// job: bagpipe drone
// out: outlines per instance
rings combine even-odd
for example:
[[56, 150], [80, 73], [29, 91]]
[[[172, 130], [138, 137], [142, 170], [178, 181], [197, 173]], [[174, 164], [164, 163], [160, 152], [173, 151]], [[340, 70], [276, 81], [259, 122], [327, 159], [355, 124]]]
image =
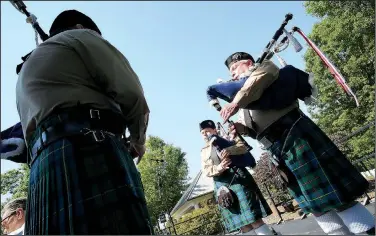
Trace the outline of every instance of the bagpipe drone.
[[[265, 59], [270, 59], [275, 55], [282, 67], [280, 70], [278, 79], [267, 88], [259, 99], [248, 104], [245, 109], [269, 110], [270, 109], [282, 109], [288, 106], [298, 98], [308, 104], [312, 101], [312, 95], [316, 97], [316, 89], [313, 83], [313, 78], [307, 73], [288, 64], [277, 54], [286, 49], [291, 42], [296, 52], [301, 51], [303, 47], [293, 35], [297, 31], [320, 58], [328, 69], [337, 82], [348, 95], [353, 96], [357, 106], [360, 106], [356, 96], [346, 82], [344, 78], [330, 61], [308, 37], [297, 27], [293, 27], [291, 31], [287, 32], [284, 28], [284, 23], [291, 19], [292, 15], [288, 14], [283, 24], [277, 31], [272, 39], [265, 48], [263, 54], [250, 69], [248, 75], [242, 77], [238, 79], [232, 79], [226, 82], [222, 82], [209, 86], [206, 93], [210, 104], [217, 108], [219, 104], [218, 98], [231, 103], [237, 93], [243, 86], [252, 73], [260, 66]], [[286, 36], [272, 50], [272, 47], [283, 32]]]
[[[40, 26], [38, 22], [37, 21], [37, 17], [33, 14], [27, 11], [26, 8], [27, 8], [23, 1], [19, 0], [11, 0], [10, 3], [20, 12], [25, 15], [26, 15], [26, 22], [31, 24], [35, 32], [35, 38], [36, 46], [40, 45], [39, 44], [38, 39], [38, 34], [42, 41], [46, 41], [49, 37]], [[29, 53], [21, 58], [24, 62], [18, 65], [16, 69], [16, 72], [18, 75], [22, 68], [23, 63], [26, 62], [26, 61], [31, 54], [32, 52]]]
[[[288, 22], [292, 19], [293, 15], [291, 14], [287, 14], [283, 22], [276, 32], [275, 33], [272, 39], [267, 45], [263, 53], [260, 57], [256, 62], [253, 67], [249, 68], [251, 72], [255, 71], [258, 67], [263, 61], [266, 57], [270, 58], [271, 49], [275, 43], [282, 34], [284, 29]], [[249, 144], [241, 135], [236, 129], [235, 131], [237, 136], [244, 144], [249, 154], [252, 149], [253, 149]], [[218, 111], [221, 111], [222, 107], [219, 103], [219, 101], [215, 98], [210, 101], [212, 106]], [[229, 125], [234, 125], [234, 121], [228, 120]], [[223, 86], [224, 83], [223, 83], [218, 84]], [[213, 97], [208, 95], [208, 97], [213, 98]], [[230, 81], [226, 83], [231, 83], [231, 81]], [[220, 91], [217, 90], [218, 94]]]
[[[12, 126], [1, 132], [1, 140], [0, 144], [1, 152], [1, 159], [9, 160], [18, 163], [27, 163], [27, 150], [23, 134], [22, 129], [21, 123], [20, 122]], [[49, 37], [43, 30], [39, 25], [37, 21], [37, 17], [26, 10], [26, 5], [20, 0], [14, 0], [10, 2], [16, 9], [27, 17], [26, 22], [31, 24], [35, 32], [35, 36], [36, 46], [39, 46], [38, 39], [38, 34], [42, 41], [46, 41]], [[32, 52], [22, 57], [23, 62], [16, 67], [16, 72], [18, 75], [22, 68], [24, 62], [26, 62]]]

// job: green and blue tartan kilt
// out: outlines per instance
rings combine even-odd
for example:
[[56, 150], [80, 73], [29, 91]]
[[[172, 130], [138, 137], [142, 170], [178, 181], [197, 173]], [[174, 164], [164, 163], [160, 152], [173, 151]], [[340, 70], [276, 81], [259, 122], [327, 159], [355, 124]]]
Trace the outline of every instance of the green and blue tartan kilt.
[[[60, 235], [91, 234], [152, 235], [153, 231], [142, 186], [140, 175], [136, 168], [132, 158], [119, 138], [108, 136], [104, 142], [95, 142], [91, 135], [84, 135], [59, 139], [45, 148], [31, 165], [25, 230], [26, 235]], [[45, 127], [53, 126], [65, 121], [67, 117], [59, 115], [51, 118], [44, 122]], [[39, 126], [28, 144], [33, 144], [41, 130]]]
[[[288, 190], [304, 212], [309, 213], [321, 213], [326, 212], [352, 202], [358, 197], [365, 193], [369, 185], [367, 181], [322, 130], [309, 118], [303, 115], [291, 130], [287, 138], [288, 129], [279, 141], [273, 143], [269, 150], [273, 154], [283, 160], [295, 177], [296, 181], [288, 184]], [[283, 153], [281, 153], [285, 140], [286, 142]], [[281, 119], [287, 119], [290, 117], [284, 117]]]
[[[239, 168], [235, 177], [229, 189], [231, 189], [236, 196], [236, 203], [232, 209], [225, 209], [218, 205], [220, 213], [221, 213], [223, 222], [227, 231], [230, 232], [238, 230], [242, 227], [252, 223], [269, 215], [273, 213], [272, 212], [251, 174], [244, 168]], [[234, 169], [229, 169], [219, 176], [214, 176], [214, 193], [216, 201], [218, 202], [218, 198], [216, 192], [222, 186], [228, 187], [235, 174]]]

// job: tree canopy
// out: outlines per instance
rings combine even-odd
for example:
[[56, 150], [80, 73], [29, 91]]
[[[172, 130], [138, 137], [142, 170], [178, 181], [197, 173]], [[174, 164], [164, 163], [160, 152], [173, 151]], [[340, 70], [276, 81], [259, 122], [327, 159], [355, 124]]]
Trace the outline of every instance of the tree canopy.
[[11, 199], [13, 199], [21, 197], [27, 197], [27, 194], [29, 178], [30, 171], [29, 167], [25, 164], [24, 164], [19, 168], [10, 170], [1, 175], [1, 193], [2, 195], [11, 194], [10, 200]]
[[[144, 187], [149, 212], [151, 215], [152, 221], [154, 224], [162, 212], [171, 211], [171, 210], [179, 200], [182, 194], [188, 186], [187, 184], [188, 178], [188, 165], [185, 158], [185, 154], [181, 149], [170, 144], [165, 143], [161, 138], [154, 136], [149, 136], [145, 146], [147, 150], [141, 162], [138, 166]], [[155, 160], [162, 160], [165, 162], [159, 162]]]
[[[375, 120], [374, 106], [375, 102], [375, 43], [374, 39], [375, 31], [375, 1], [307, 1], [305, 5], [307, 13], [319, 18], [319, 22], [315, 24], [311, 32], [308, 36], [337, 67], [359, 99], [360, 107], [356, 107], [354, 100], [345, 94], [311, 48], [305, 53], [306, 71], [314, 73], [315, 81], [319, 91], [319, 97], [313, 106], [309, 107], [309, 111], [317, 124], [331, 137], [344, 137], [367, 124]], [[350, 159], [362, 157], [373, 152], [374, 142], [374, 132], [372, 128], [360, 135], [355, 137], [348, 142], [343, 149]]]

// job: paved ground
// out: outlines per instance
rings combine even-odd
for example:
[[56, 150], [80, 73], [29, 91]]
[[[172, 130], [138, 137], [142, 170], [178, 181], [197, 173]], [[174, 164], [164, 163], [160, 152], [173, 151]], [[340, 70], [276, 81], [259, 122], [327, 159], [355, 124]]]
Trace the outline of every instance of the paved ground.
[[[280, 235], [326, 235], [321, 229], [318, 225], [315, 220], [312, 216], [308, 216], [308, 217], [302, 220], [293, 220], [282, 223], [278, 225], [271, 225], [274, 229]], [[375, 217], [375, 203], [371, 203], [366, 206], [366, 207]], [[234, 234], [238, 234], [238, 232], [236, 233], [232, 233]], [[252, 233], [255, 235], [254, 231]]]
[[[308, 216], [308, 217], [302, 220], [287, 221], [287, 222], [272, 226], [276, 231], [283, 235], [325, 235], [325, 234], [318, 225], [312, 216]], [[366, 206], [369, 211], [374, 215], [375, 215], [375, 203], [371, 203]]]

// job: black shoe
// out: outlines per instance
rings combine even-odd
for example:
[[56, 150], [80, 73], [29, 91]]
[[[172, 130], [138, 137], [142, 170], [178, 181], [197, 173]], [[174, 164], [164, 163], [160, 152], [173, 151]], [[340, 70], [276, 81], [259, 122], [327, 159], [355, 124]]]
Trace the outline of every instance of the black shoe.
[[375, 235], [375, 227], [372, 228], [365, 232], [367, 235]]
[[273, 232], [273, 235], [279, 235], [274, 229], [273, 227], [270, 227], [272, 232]]

